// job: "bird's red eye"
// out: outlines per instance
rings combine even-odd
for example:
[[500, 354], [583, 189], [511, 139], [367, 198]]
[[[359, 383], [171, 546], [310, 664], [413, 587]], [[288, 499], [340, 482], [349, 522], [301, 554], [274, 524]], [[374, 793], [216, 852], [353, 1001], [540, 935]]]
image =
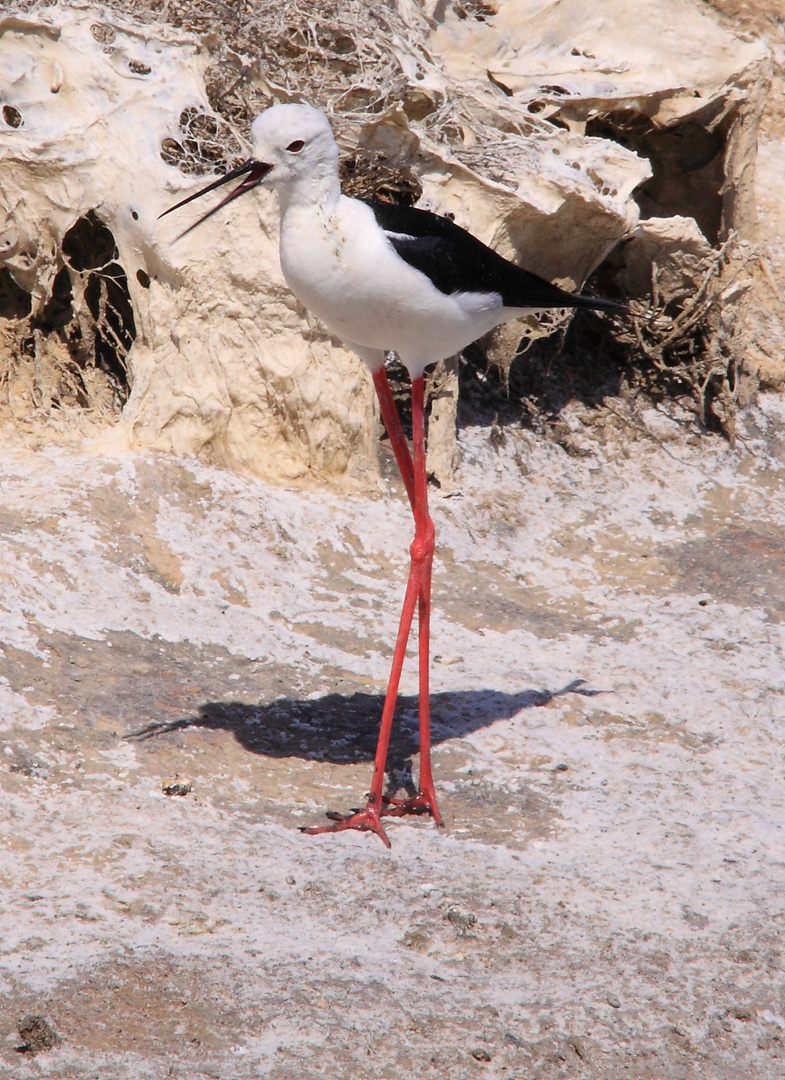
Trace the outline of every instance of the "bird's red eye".
[[297, 153], [301, 151], [304, 145], [304, 140], [295, 140], [287, 146], [286, 150], [293, 153]]

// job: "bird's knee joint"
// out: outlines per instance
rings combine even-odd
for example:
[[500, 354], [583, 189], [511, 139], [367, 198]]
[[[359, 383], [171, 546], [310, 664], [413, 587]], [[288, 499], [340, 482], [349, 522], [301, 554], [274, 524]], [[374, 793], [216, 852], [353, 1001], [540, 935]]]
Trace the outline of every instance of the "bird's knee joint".
[[424, 563], [433, 557], [435, 545], [435, 538], [434, 531], [432, 528], [423, 535], [415, 537], [410, 548], [410, 554], [412, 562], [416, 564]]

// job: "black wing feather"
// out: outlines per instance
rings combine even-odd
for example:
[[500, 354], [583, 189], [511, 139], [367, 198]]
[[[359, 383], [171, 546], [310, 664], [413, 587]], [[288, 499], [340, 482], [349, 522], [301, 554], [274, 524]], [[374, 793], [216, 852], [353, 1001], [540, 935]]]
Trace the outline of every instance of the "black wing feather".
[[498, 293], [506, 307], [525, 308], [571, 308], [583, 307], [622, 312], [627, 310], [624, 306], [610, 301], [566, 292], [539, 276], [508, 261], [449, 219], [420, 209], [372, 200], [366, 200], [374, 213], [378, 224], [385, 232], [395, 234], [388, 238], [398, 254], [408, 263], [428, 276], [440, 291], [449, 295], [456, 292]]

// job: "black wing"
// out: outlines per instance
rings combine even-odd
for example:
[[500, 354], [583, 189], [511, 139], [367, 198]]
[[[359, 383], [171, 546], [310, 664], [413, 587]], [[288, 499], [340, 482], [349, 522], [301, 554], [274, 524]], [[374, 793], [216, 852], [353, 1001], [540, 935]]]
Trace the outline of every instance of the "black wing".
[[542, 278], [508, 261], [449, 219], [420, 209], [372, 200], [365, 200], [373, 211], [378, 224], [386, 233], [395, 250], [404, 260], [427, 276], [441, 292], [449, 295], [455, 292], [498, 293], [506, 307], [527, 308], [572, 308], [583, 307], [622, 312], [628, 310], [623, 305], [597, 298], [566, 292]]

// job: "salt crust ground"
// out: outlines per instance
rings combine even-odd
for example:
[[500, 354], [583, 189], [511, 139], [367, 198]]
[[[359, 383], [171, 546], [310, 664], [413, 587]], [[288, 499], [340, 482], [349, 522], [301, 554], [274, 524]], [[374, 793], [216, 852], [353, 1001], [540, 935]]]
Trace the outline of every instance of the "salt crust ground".
[[[302, 837], [295, 827], [357, 803], [368, 782], [376, 723], [405, 575], [410, 522], [399, 488], [368, 498], [286, 491], [199, 464], [145, 455], [106, 459], [62, 449], [9, 450], [0, 467], [2, 894], [2, 1075], [22, 1078], [319, 1077], [772, 1077], [785, 1075], [783, 784], [785, 597], [785, 407], [772, 395], [746, 410], [736, 451], [718, 439], [695, 440], [685, 419], [613, 403], [625, 431], [572, 410], [572, 451], [509, 428], [502, 442], [479, 428], [463, 431], [460, 490], [433, 496], [438, 542], [433, 670], [437, 776], [448, 824], [391, 823], [392, 852], [368, 835]], [[44, 1013], [65, 1039], [61, 1047], [34, 1057], [14, 1051], [18, 1017]], [[415, 747], [412, 665], [393, 752], [394, 782], [407, 786]], [[160, 783], [176, 772], [194, 782], [190, 795], [167, 798]]]
[[[399, 490], [376, 499], [297, 495], [186, 462], [144, 456], [104, 461], [62, 449], [5, 451], [0, 470], [0, 825], [1, 1073], [22, 1078], [341, 1078], [387, 1080], [406, 1077], [764, 1078], [784, 1076], [782, 791], [785, 417], [780, 399], [766, 396], [746, 412], [736, 452], [717, 441], [692, 446], [684, 430], [652, 410], [634, 417], [623, 440], [573, 414], [573, 454], [510, 432], [500, 448], [482, 431], [464, 431], [461, 494], [434, 499], [440, 544], [434, 646], [436, 764], [447, 828], [442, 834], [426, 823], [391, 824], [392, 853], [363, 836], [303, 838], [294, 827], [356, 802], [366, 785], [410, 531]], [[783, 291], [781, 46], [777, 46], [774, 90], [759, 149], [758, 193], [774, 290]], [[15, 1052], [17, 1019], [43, 1012], [65, 1038], [61, 1048], [33, 1057]], [[407, 783], [414, 749], [414, 699], [406, 697], [393, 750], [394, 782]], [[777, 357], [783, 326], [770, 284], [760, 282], [759, 340]], [[160, 782], [177, 771], [194, 781], [189, 796], [166, 798]], [[722, 3], [733, 27], [750, 12]]]

